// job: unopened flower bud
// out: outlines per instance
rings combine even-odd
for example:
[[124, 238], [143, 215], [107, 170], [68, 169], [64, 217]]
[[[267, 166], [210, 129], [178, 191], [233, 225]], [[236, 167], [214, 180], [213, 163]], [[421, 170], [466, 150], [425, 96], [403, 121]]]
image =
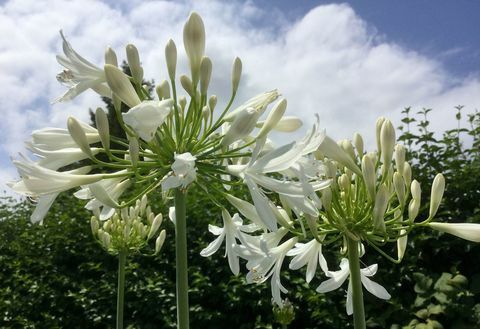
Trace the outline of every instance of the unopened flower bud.
[[441, 174], [437, 174], [434, 179], [432, 186], [431, 193], [430, 203], [429, 218], [432, 219], [435, 215], [438, 209], [442, 199], [445, 188], [445, 180], [443, 175]]
[[353, 143], [355, 146], [355, 148], [360, 159], [361, 158], [363, 157], [364, 147], [364, 142], [362, 137], [359, 133], [355, 133], [353, 137]]
[[404, 179], [406, 187], [410, 187], [412, 177], [412, 173], [410, 164], [407, 162], [404, 163], [403, 174]]
[[181, 96], [178, 101], [180, 108], [182, 112], [185, 110], [187, 101], [186, 97], [182, 96]]
[[183, 35], [184, 46], [189, 60], [191, 71], [193, 85], [196, 86], [198, 82], [200, 66], [200, 63], [205, 51], [205, 31], [204, 24], [200, 16], [196, 12], [192, 12], [184, 26]]
[[247, 108], [236, 116], [229, 129], [223, 138], [222, 145], [227, 146], [236, 141], [247, 136], [255, 127], [259, 116], [259, 113], [255, 109], [251, 108]]
[[277, 124], [281, 119], [285, 112], [287, 107], [287, 103], [286, 99], [281, 99], [274, 107], [269, 113], [265, 121], [257, 136], [257, 138], [262, 138], [266, 136]]
[[412, 198], [421, 202], [421, 190], [420, 183], [416, 180], [414, 180], [411, 184], [411, 190]]
[[130, 107], [133, 107], [141, 103], [140, 99], [137, 94], [128, 77], [121, 70], [116, 67], [112, 65], [106, 64], [104, 70], [107, 82], [113, 93], [122, 101]]
[[406, 234], [406, 230], [402, 229], [400, 232], [401, 237], [398, 238], [397, 243], [397, 257], [398, 261], [402, 260], [406, 250], [408, 239], [408, 235]]
[[99, 226], [98, 219], [94, 216], [92, 216], [91, 219], [90, 223], [92, 234], [95, 236], [97, 236], [99, 228]]
[[102, 145], [107, 152], [110, 148], [110, 140], [109, 125], [108, 118], [106, 114], [101, 108], [97, 108], [96, 112], [95, 113], [95, 119], [96, 125]]
[[107, 47], [105, 53], [105, 63], [108, 64], [118, 67], [118, 63], [116, 54], [114, 51], [111, 47]]
[[208, 103], [208, 105], [211, 111], [213, 112], [216, 106], [217, 102], [217, 96], [215, 95], [211, 95], [213, 96], [210, 96]]
[[158, 214], [154, 219], [150, 228], [147, 238], [147, 240], [149, 240], [155, 235], [159, 228], [163, 220], [163, 218], [162, 214]]
[[326, 136], [318, 149], [328, 157], [347, 167], [357, 174], [357, 175], [361, 175], [362, 173], [360, 169], [349, 155], [333, 140], [330, 137]]
[[182, 86], [187, 93], [193, 98], [196, 96], [196, 92], [194, 89], [192, 82], [189, 77], [188, 77], [185, 75], [181, 75], [180, 77], [180, 81]]
[[362, 159], [362, 172], [364, 181], [371, 200], [374, 200], [376, 195], [375, 191], [376, 187], [376, 178], [374, 165], [371, 159], [368, 155], [364, 155]]
[[233, 64], [232, 73], [232, 93], [236, 94], [235, 93], [237, 92], [241, 77], [242, 71], [242, 60], [241, 62], [240, 58], [236, 57]]
[[165, 49], [165, 55], [167, 66], [167, 68], [170, 80], [175, 80], [176, 67], [177, 59], [177, 49], [175, 44], [173, 40], [171, 38], [167, 43]]
[[395, 134], [395, 130], [390, 120], [387, 119], [383, 122], [380, 134], [381, 142], [381, 154], [384, 166], [385, 166], [385, 170], [388, 170], [390, 166], [393, 154], [394, 147], [396, 139]]
[[68, 130], [72, 138], [81, 150], [90, 157], [93, 157], [93, 155], [88, 142], [85, 132], [80, 124], [75, 118], [71, 117], [69, 117], [67, 121], [67, 124]]
[[167, 80], [163, 80], [158, 86], [156, 86], [155, 90], [159, 98], [159, 100], [170, 99], [171, 97], [170, 90], [170, 86]]
[[281, 119], [276, 125], [273, 129], [277, 131], [286, 132], [291, 132], [295, 131], [301, 127], [303, 123], [302, 122], [298, 117], [290, 116], [285, 116], [281, 118]]
[[374, 230], [378, 232], [385, 233], [385, 225], [384, 216], [388, 206], [389, 196], [387, 187], [383, 183], [379, 188], [376, 195], [374, 208], [372, 213]]
[[137, 84], [141, 85], [143, 80], [143, 73], [144, 75], [143, 69], [141, 65], [138, 51], [136, 47], [132, 44], [128, 44], [126, 47], [126, 51], [128, 64], [134, 80]]
[[206, 95], [210, 81], [212, 70], [212, 62], [209, 57], [204, 56], [201, 61], [200, 68], [200, 91], [201, 95]]
[[406, 150], [404, 146], [400, 144], [397, 144], [395, 147], [394, 158], [395, 156], [395, 163], [397, 171], [398, 171], [402, 176], [404, 171], [405, 165], [405, 160]]
[[340, 142], [340, 145], [347, 154], [351, 157], [354, 162], [355, 160], [355, 152], [352, 145], [350, 141], [346, 139], [345, 139]]
[[139, 143], [137, 138], [131, 138], [129, 141], [129, 149], [130, 159], [132, 163], [133, 166], [136, 167], [138, 163], [139, 155]]
[[376, 133], [377, 151], [380, 152], [381, 152], [381, 131], [383, 124], [386, 119], [387, 118], [381, 117], [379, 117], [376, 122]]
[[397, 172], [395, 172], [393, 176], [393, 185], [399, 201], [402, 207], [404, 207], [403, 206], [405, 202], [405, 185], [403, 177]]
[[408, 216], [410, 221], [413, 222], [416, 218], [418, 215], [420, 207], [420, 200], [416, 199], [411, 199], [408, 208]]
[[338, 179], [338, 185], [342, 191], [348, 191], [350, 187], [350, 181], [349, 177], [345, 174], [342, 174]]
[[472, 223], [444, 223], [432, 222], [427, 224], [433, 229], [450, 234], [454, 235], [463, 239], [474, 242], [480, 242], [480, 224]]
[[331, 206], [332, 197], [332, 193], [330, 188], [326, 188], [321, 191], [321, 199], [322, 203], [326, 210], [330, 210]]
[[160, 251], [164, 243], [166, 235], [166, 231], [164, 230], [162, 230], [157, 238], [155, 242], [155, 254], [158, 254]]
[[208, 106], [204, 106], [202, 109], [202, 117], [205, 121], [206, 120], [209, 118], [211, 112]]

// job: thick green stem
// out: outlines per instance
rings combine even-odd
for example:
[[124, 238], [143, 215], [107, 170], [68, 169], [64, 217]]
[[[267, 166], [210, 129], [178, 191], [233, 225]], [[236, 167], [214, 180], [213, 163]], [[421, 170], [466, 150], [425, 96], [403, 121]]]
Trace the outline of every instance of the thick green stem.
[[187, 253], [186, 221], [186, 195], [179, 189], [175, 189], [175, 230], [176, 252], [176, 281], [177, 303], [177, 329], [189, 329], [189, 314], [188, 291], [188, 276]]
[[347, 241], [348, 255], [350, 274], [350, 283], [352, 290], [353, 318], [354, 316], [354, 329], [366, 329], [364, 306], [363, 299], [363, 295], [360, 270], [359, 247], [359, 242], [349, 237], [346, 237]]
[[123, 329], [124, 298], [125, 278], [125, 267], [127, 255], [128, 254], [124, 251], [118, 253], [118, 276], [117, 299], [117, 308], [116, 329]]

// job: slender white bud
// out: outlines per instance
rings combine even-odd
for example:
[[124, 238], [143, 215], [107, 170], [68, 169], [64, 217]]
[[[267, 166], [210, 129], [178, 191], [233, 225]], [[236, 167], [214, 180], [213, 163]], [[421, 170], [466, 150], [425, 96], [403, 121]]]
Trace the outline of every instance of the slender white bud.
[[71, 117], [69, 117], [67, 121], [67, 124], [68, 130], [72, 138], [82, 151], [82, 152], [86, 154], [90, 157], [93, 157], [93, 155], [88, 142], [85, 132], [80, 124], [75, 118]]
[[472, 223], [444, 223], [432, 222], [428, 224], [431, 228], [439, 231], [454, 235], [463, 239], [474, 242], [480, 242], [480, 224]]
[[432, 186], [431, 192], [430, 205], [429, 214], [429, 218], [432, 219], [435, 215], [438, 209], [442, 199], [445, 188], [445, 181], [444, 176], [440, 173], [435, 176]]
[[364, 147], [364, 142], [362, 137], [359, 133], [355, 133], [353, 137], [353, 143], [357, 152], [357, 155], [361, 158], [363, 157]]
[[192, 80], [193, 85], [196, 86], [198, 82], [200, 67], [201, 60], [204, 54], [205, 48], [205, 31], [204, 24], [200, 16], [196, 12], [192, 12], [184, 26], [183, 35], [184, 46], [189, 60], [191, 70]]
[[413, 180], [411, 184], [411, 190], [412, 198], [421, 202], [421, 189], [420, 184], [417, 180]]
[[158, 96], [160, 100], [167, 99], [171, 98], [170, 90], [170, 86], [167, 80], [163, 80], [156, 88], [156, 91]]
[[200, 68], [200, 91], [201, 95], [206, 95], [208, 90], [208, 87], [210, 82], [212, 70], [212, 62], [209, 57], [204, 56], [201, 61]]
[[232, 93], [236, 93], [237, 92], [241, 77], [242, 71], [242, 61], [239, 59], [241, 58], [236, 57], [234, 60], [232, 71]]
[[350, 187], [350, 180], [348, 176], [349, 175], [343, 174], [338, 178], [338, 185], [342, 191], [348, 191]]
[[131, 138], [129, 141], [129, 151], [130, 159], [132, 163], [133, 166], [136, 167], [138, 163], [139, 155], [139, 144], [137, 138]]
[[360, 169], [349, 155], [333, 140], [330, 137], [326, 136], [318, 149], [324, 154], [331, 159], [334, 160], [350, 169], [358, 175], [363, 175]]
[[385, 119], [382, 126], [380, 134], [381, 142], [381, 154], [383, 163], [385, 167], [385, 173], [389, 169], [392, 159], [394, 147], [396, 139], [395, 134], [395, 130], [390, 120]]
[[189, 77], [185, 75], [181, 75], [180, 77], [180, 81], [182, 86], [189, 95], [193, 98], [195, 97], [196, 93], [193, 86], [192, 82]]
[[110, 148], [110, 141], [109, 124], [107, 115], [101, 108], [97, 108], [95, 114], [95, 119], [96, 125], [99, 135], [101, 142], [105, 150], [108, 151]]
[[412, 173], [410, 164], [407, 162], [404, 163], [403, 174], [404, 179], [406, 187], [410, 187], [412, 177]]
[[162, 223], [163, 219], [163, 218], [162, 214], [158, 214], [154, 219], [150, 228], [147, 238], [147, 240], [149, 240], [155, 235]]
[[388, 206], [389, 196], [387, 187], [383, 183], [379, 188], [375, 198], [375, 203], [372, 216], [373, 216], [373, 220], [374, 230], [380, 232], [385, 233], [385, 225], [384, 216]]
[[115, 52], [111, 47], [107, 47], [105, 53], [105, 63], [108, 64], [118, 67], [118, 62], [117, 57]]
[[281, 99], [273, 108], [269, 113], [261, 129], [256, 138], [262, 138], [266, 136], [277, 124], [281, 119], [285, 112], [287, 107], [287, 100], [285, 99]]
[[222, 145], [227, 146], [236, 141], [247, 136], [254, 129], [258, 119], [259, 114], [254, 108], [248, 108], [243, 111], [237, 114], [229, 129], [225, 135], [222, 140]]
[[166, 231], [164, 230], [162, 230], [157, 238], [155, 242], [155, 254], [158, 254], [160, 251], [164, 243], [166, 235]]
[[165, 59], [166, 57], [167, 68], [170, 80], [175, 80], [176, 69], [177, 57], [177, 49], [175, 44], [173, 40], [171, 38], [167, 43], [165, 49]]
[[91, 219], [90, 223], [92, 234], [95, 236], [97, 236], [99, 228], [99, 226], [98, 219], [94, 216], [92, 216]]
[[403, 175], [405, 168], [405, 162], [406, 150], [404, 146], [400, 144], [397, 144], [395, 147], [394, 158], [395, 156], [395, 163], [397, 171], [402, 175]]
[[205, 121], [206, 120], [209, 118], [211, 112], [208, 106], [204, 106], [202, 109], [202, 117]]
[[403, 177], [398, 173], [400, 172], [395, 172], [393, 176], [393, 182], [394, 188], [401, 206], [402, 206], [402, 208], [405, 203], [405, 185]]
[[106, 64], [104, 68], [106, 79], [109, 86], [114, 94], [118, 96], [118, 98], [130, 107], [133, 107], [141, 103], [140, 99], [137, 94], [128, 77], [121, 70], [116, 67], [112, 65]]
[[364, 155], [362, 159], [362, 170], [363, 178], [365, 182], [367, 189], [369, 195], [372, 201], [375, 199], [376, 182], [376, 178], [374, 165], [371, 159], [368, 155]]
[[133, 78], [135, 82], [141, 85], [143, 80], [143, 73], [144, 75], [143, 69], [141, 65], [138, 51], [136, 47], [132, 44], [128, 44], [126, 47], [126, 51], [128, 64]]
[[420, 207], [420, 200], [416, 199], [411, 199], [408, 208], [408, 214], [409, 220], [413, 222], [416, 218], [418, 215]]
[[340, 145], [347, 154], [351, 157], [354, 162], [355, 160], [355, 152], [352, 145], [350, 141], [346, 139], [340, 141]]
[[406, 230], [402, 229], [399, 234], [404, 236], [399, 237], [397, 241], [397, 256], [399, 261], [403, 259], [406, 250], [408, 239], [408, 235], [406, 235]]
[[297, 130], [301, 127], [303, 123], [302, 122], [298, 117], [290, 116], [285, 116], [281, 118], [281, 119], [276, 125], [273, 129], [277, 131], [286, 132], [292, 132]]
[[376, 122], [376, 133], [377, 151], [380, 152], [381, 152], [381, 131], [383, 124], [386, 119], [385, 117], [379, 117]]
[[331, 205], [332, 197], [332, 193], [330, 188], [326, 188], [321, 191], [321, 199], [322, 203], [326, 210], [329, 210]]
[[210, 96], [208, 103], [208, 105], [212, 112], [213, 112], [216, 106], [217, 102], [217, 96], [215, 95], [211, 95], [213, 96]]

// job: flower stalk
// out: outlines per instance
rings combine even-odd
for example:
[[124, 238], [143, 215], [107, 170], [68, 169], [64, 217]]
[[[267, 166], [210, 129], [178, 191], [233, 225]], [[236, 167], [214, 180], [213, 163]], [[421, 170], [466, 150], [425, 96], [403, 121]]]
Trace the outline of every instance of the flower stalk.
[[177, 329], [189, 329], [189, 312], [188, 289], [188, 275], [187, 252], [186, 211], [186, 194], [179, 188], [175, 188], [175, 230], [176, 252], [176, 281], [177, 303]]
[[350, 275], [350, 284], [352, 288], [352, 301], [353, 307], [354, 329], [364, 329], [366, 328], [362, 286], [360, 270], [359, 242], [347, 236], [346, 238], [347, 244]]
[[127, 252], [122, 250], [118, 255], [118, 274], [117, 297], [117, 310], [116, 325], [116, 329], [123, 329], [124, 327], [123, 323], [124, 313], [124, 302], [125, 280], [125, 268], [126, 264]]

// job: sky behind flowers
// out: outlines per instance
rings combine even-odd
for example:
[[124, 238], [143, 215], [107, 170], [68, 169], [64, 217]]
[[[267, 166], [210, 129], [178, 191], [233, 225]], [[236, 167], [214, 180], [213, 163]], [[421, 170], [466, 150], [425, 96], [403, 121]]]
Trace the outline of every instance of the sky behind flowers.
[[[124, 46], [130, 42], [138, 47], [147, 77], [159, 81], [167, 77], [164, 61], [164, 45], [172, 37], [179, 48], [179, 74], [187, 72], [186, 60], [181, 41], [183, 23], [193, 9], [204, 18], [207, 35], [207, 54], [214, 62], [211, 90], [219, 96], [219, 103], [224, 105], [230, 90], [230, 75], [232, 59], [238, 55], [243, 61], [244, 73], [236, 105], [261, 92], [277, 88], [288, 100], [287, 114], [300, 116], [306, 124], [313, 121], [313, 114], [318, 113], [328, 134], [335, 138], [350, 138], [355, 130], [364, 134], [369, 144], [373, 143], [373, 129], [376, 118], [381, 115], [390, 117], [397, 127], [400, 123], [400, 110], [407, 106], [433, 108], [432, 124], [439, 131], [452, 127], [455, 105], [465, 105], [468, 112], [478, 108], [480, 101], [480, 73], [477, 65], [480, 47], [473, 38], [475, 25], [480, 31], [480, 11], [470, 10], [458, 21], [458, 11], [436, 7], [427, 15], [425, 4], [412, 7], [412, 16], [424, 20], [424, 26], [415, 28], [414, 21], [394, 25], [393, 7], [373, 7], [365, 5], [320, 1], [298, 0], [296, 8], [288, 1], [245, 1], [140, 1], [136, 0], [104, 1], [78, 0], [67, 1], [17, 0], [0, 3], [0, 112], [0, 184], [17, 176], [9, 158], [24, 151], [23, 144], [32, 130], [47, 126], [64, 127], [68, 116], [72, 115], [88, 121], [88, 109], [103, 105], [98, 95], [88, 90], [72, 103], [49, 104], [66, 90], [56, 81], [55, 76], [61, 69], [54, 57], [61, 52], [61, 40], [58, 32], [61, 28], [75, 49], [93, 63], [102, 66], [104, 49], [108, 44], [115, 49], [120, 59], [125, 58]], [[404, 16], [406, 8], [393, 5]], [[448, 26], [449, 17], [458, 24]]]

